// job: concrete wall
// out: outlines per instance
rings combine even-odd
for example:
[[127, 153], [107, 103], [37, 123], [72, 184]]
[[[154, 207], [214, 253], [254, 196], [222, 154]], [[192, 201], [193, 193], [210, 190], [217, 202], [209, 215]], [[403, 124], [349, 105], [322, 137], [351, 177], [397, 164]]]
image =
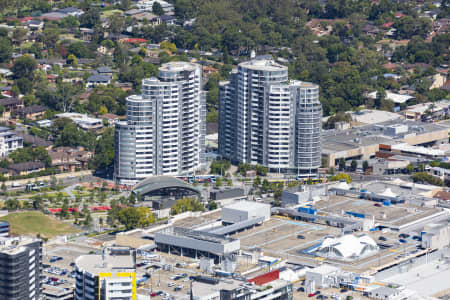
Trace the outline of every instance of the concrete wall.
[[222, 221], [229, 223], [236, 223], [250, 219], [249, 218], [249, 214], [247, 211], [224, 207], [223, 209], [222, 207], [222, 212], [221, 217]]

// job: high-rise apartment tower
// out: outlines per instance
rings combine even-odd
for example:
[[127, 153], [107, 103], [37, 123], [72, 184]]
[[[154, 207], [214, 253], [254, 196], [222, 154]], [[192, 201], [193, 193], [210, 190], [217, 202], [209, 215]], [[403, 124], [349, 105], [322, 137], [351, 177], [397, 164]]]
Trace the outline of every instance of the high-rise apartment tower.
[[221, 82], [220, 87], [219, 116], [219, 154], [235, 162], [256, 164], [268, 167], [271, 171], [295, 173], [303, 177], [315, 176], [321, 163], [321, 145], [320, 141], [322, 109], [319, 100], [319, 86], [308, 82], [288, 80], [288, 68], [275, 62], [270, 56], [263, 56], [240, 64], [237, 70], [232, 71], [229, 81]]
[[155, 175], [190, 175], [203, 166], [204, 162], [206, 122], [206, 109], [205, 96], [201, 89], [202, 81], [201, 69], [199, 65], [185, 62], [171, 62], [160, 66], [158, 78], [143, 79], [141, 95], [135, 95], [127, 97], [126, 110], [126, 121], [117, 122], [115, 132], [115, 178], [124, 183], [128, 182], [134, 183], [147, 177]]

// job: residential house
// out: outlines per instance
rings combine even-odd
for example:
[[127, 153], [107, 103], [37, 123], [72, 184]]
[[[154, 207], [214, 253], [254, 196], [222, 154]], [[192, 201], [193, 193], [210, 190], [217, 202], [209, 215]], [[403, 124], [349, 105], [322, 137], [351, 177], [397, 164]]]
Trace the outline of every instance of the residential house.
[[44, 25], [44, 22], [42, 20], [34, 19], [33, 20], [29, 20], [26, 24], [29, 29], [32, 30], [42, 30]]
[[92, 41], [94, 36], [94, 30], [89, 28], [80, 28], [81, 36], [83, 41], [88, 42]]
[[110, 49], [108, 47], [101, 45], [97, 48], [97, 52], [103, 55], [107, 55], [112, 56], [114, 52], [114, 48]]
[[374, 25], [370, 24], [367, 24], [363, 26], [362, 31], [366, 34], [374, 38], [379, 34], [380, 30], [379, 28]]
[[92, 88], [98, 85], [108, 85], [111, 81], [112, 77], [109, 75], [105, 75], [96, 74], [92, 75], [88, 78], [86, 86], [89, 88]]
[[118, 115], [107, 113], [109, 114], [105, 114], [98, 116], [102, 119], [107, 121], [110, 127], [115, 125], [115, 123], [119, 121], [119, 116], [116, 116]]
[[117, 87], [124, 91], [129, 91], [133, 89], [133, 84], [130, 82], [116, 82], [115, 85]]
[[177, 18], [175, 16], [169, 15], [163, 15], [155, 18], [159, 18], [161, 21], [161, 23], [163, 23], [167, 25], [174, 26], [172, 25], [177, 25]]
[[39, 18], [41, 20], [46, 20], [59, 21], [64, 18], [68, 16], [67, 14], [56, 11], [52, 11], [47, 13], [42, 14]]
[[20, 148], [23, 148], [23, 138], [19, 136], [13, 131], [6, 127], [0, 127], [0, 157], [5, 157], [12, 152]]
[[11, 174], [11, 170], [5, 168], [1, 168], [0, 166], [0, 176], [6, 178], [8, 178]]
[[48, 109], [46, 106], [36, 105], [32, 105], [27, 107], [16, 109], [15, 114], [16, 116], [20, 118], [34, 120], [39, 118], [43, 116]]
[[22, 131], [17, 131], [16, 134], [22, 138], [23, 138], [23, 143], [26, 144], [30, 145], [33, 147], [44, 147], [46, 150], [50, 150], [53, 145], [53, 143], [49, 141], [43, 139], [37, 136], [32, 135], [25, 133]]
[[110, 67], [106, 66], [101, 66], [103, 67], [98, 67], [97, 69], [97, 73], [101, 75], [108, 75], [112, 76], [113, 72], [113, 71]]
[[5, 110], [4, 111], [2, 115], [3, 118], [8, 118], [12, 115], [10, 114], [16, 110], [16, 109], [24, 107], [23, 106], [23, 101], [22, 99], [14, 98], [4, 98], [0, 99], [0, 106], [4, 107]]
[[77, 18], [84, 14], [84, 11], [80, 9], [73, 7], [69, 7], [65, 8], [57, 10], [57, 12], [64, 14], [67, 16], [72, 16]]
[[76, 123], [79, 128], [86, 130], [95, 130], [100, 129], [103, 127], [103, 123], [102, 119], [89, 117], [85, 114], [75, 113], [60, 113], [62, 114], [57, 114], [56, 117], [61, 118], [67, 118], [71, 119], [74, 123]]
[[79, 169], [83, 169], [88, 167], [88, 161], [92, 158], [93, 154], [89, 151], [85, 151], [83, 147], [74, 148], [66, 147], [58, 147], [49, 152], [49, 155], [52, 161], [52, 165], [58, 167], [62, 172], [66, 171], [73, 172]]
[[22, 162], [24, 163], [19, 163], [8, 165], [8, 169], [12, 171], [14, 176], [20, 176], [27, 175], [32, 173], [39, 172], [45, 170], [45, 166], [44, 163], [40, 162]]

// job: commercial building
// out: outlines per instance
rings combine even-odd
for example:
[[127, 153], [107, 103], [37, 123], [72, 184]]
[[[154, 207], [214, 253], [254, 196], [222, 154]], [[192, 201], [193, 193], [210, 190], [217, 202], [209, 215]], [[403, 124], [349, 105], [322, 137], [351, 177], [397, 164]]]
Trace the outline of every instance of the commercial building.
[[23, 147], [23, 138], [19, 136], [13, 131], [6, 127], [0, 127], [0, 157], [5, 157], [13, 151]]
[[327, 167], [334, 167], [338, 165], [341, 158], [347, 161], [354, 160], [367, 160], [375, 157], [377, 152], [382, 151], [389, 153], [400, 154], [404, 153], [423, 154], [427, 154], [433, 157], [441, 153], [436, 151], [427, 151], [422, 147], [416, 147], [412, 148], [406, 146], [421, 146], [428, 147], [441, 144], [448, 142], [448, 125], [444, 124], [425, 123], [421, 122], [406, 120], [395, 120], [344, 130], [328, 130], [323, 132], [322, 137], [322, 156], [327, 162]]
[[210, 192], [210, 200], [220, 200], [236, 198], [243, 197], [245, 196], [244, 190], [241, 188], [225, 188], [221, 189], [215, 189]]
[[320, 140], [322, 109], [319, 100], [319, 87], [312, 83], [297, 81], [288, 81], [288, 68], [275, 62], [270, 56], [261, 56], [250, 61], [239, 64], [238, 69], [232, 72], [229, 81], [220, 83], [219, 120], [219, 154], [228, 159], [238, 162], [262, 165], [275, 172], [292, 172], [307, 177], [316, 175], [321, 163], [321, 145]]
[[203, 277], [200, 276], [194, 277], [191, 287], [191, 300], [277, 300], [289, 300], [293, 299], [293, 290], [292, 283], [279, 278], [280, 270], [277, 270], [249, 279], [249, 282], [234, 279], [220, 280], [215, 278]]
[[179, 227], [170, 227], [155, 233], [155, 242], [159, 249], [166, 252], [183, 256], [187, 256], [197, 258], [206, 257], [213, 258], [217, 264], [220, 262], [224, 256], [236, 253], [240, 250], [240, 240], [224, 237], [223, 235], [211, 233], [204, 231], [192, 230]]
[[0, 224], [0, 237], [8, 237], [9, 235], [9, 231], [10, 227], [8, 222], [6, 221], [1, 221]]
[[123, 183], [134, 183], [147, 177], [157, 175], [182, 175], [191, 174], [202, 167], [204, 162], [205, 140], [206, 122], [205, 124], [206, 112], [205, 95], [201, 90], [202, 82], [201, 69], [199, 65], [185, 62], [172, 62], [160, 66], [158, 78], [152, 78], [144, 79], [142, 83], [142, 94], [127, 97], [127, 114], [126, 121], [118, 122], [115, 129], [115, 177]]
[[240, 201], [226, 206], [222, 208], [222, 213], [221, 218], [224, 223], [232, 224], [241, 222], [253, 219], [262, 217], [262, 222], [269, 220], [271, 215], [271, 208], [269, 204], [260, 203], [256, 202], [248, 201]]
[[42, 292], [43, 298], [45, 300], [73, 300], [74, 298], [74, 292], [73, 288], [67, 288], [59, 287], [48, 285], [46, 285], [43, 290]]
[[110, 300], [136, 300], [136, 251], [126, 247], [110, 247], [104, 249], [102, 255], [86, 255], [78, 257], [75, 261], [76, 271], [76, 277], [75, 300], [81, 300], [90, 299], [95, 300], [99, 299]]
[[17, 300], [24, 300], [39, 299], [41, 285], [40, 281], [42, 256], [42, 241], [38, 239], [25, 237], [0, 237], [0, 299]]

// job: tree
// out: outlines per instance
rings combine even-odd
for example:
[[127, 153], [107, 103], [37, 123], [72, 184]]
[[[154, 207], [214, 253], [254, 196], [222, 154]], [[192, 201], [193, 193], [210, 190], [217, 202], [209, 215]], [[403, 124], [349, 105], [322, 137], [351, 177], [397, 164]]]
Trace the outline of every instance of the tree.
[[74, 54], [70, 54], [67, 58], [66, 63], [69, 65], [73, 65], [71, 66], [77, 67], [77, 59], [75, 55]]
[[154, 223], [155, 221], [155, 217], [151, 210], [147, 207], [141, 206], [142, 207], [135, 208], [139, 216], [139, 226], [142, 227], [142, 228]]
[[[164, 41], [160, 43], [160, 48], [162, 49], [166, 49], [173, 53], [176, 53], [177, 49], [176, 45], [173, 43], [166, 41]], [[155, 3], [157, 3], [156, 1]]]
[[60, 217], [65, 219], [66, 218], [68, 217], [68, 200], [66, 199], [65, 198], [63, 204], [61, 208]]
[[92, 223], [92, 217], [90, 212], [88, 210], [85, 215], [85, 220], [84, 218], [83, 225], [86, 226], [90, 226]]
[[0, 63], [8, 62], [11, 58], [13, 50], [13, 47], [11, 42], [9, 38], [5, 37], [0, 37]]
[[1, 186], [1, 189], [4, 194], [7, 190], [6, 184], [3, 182]]
[[12, 211], [16, 210], [20, 208], [20, 203], [17, 199], [13, 198], [15, 199], [10, 199], [6, 200], [6, 206], [8, 211]]
[[204, 207], [202, 203], [197, 199], [193, 198], [183, 198], [178, 200], [172, 208], [170, 213], [174, 215], [189, 211], [204, 211]]
[[161, 5], [158, 1], [154, 1], [152, 6], [152, 10], [153, 14], [157, 15], [158, 16], [164, 15], [164, 11], [162, 6]]
[[80, 16], [79, 21], [80, 19], [80, 26], [82, 27], [93, 28], [98, 25], [100, 25], [100, 12], [98, 8], [89, 8], [84, 14]]
[[34, 209], [38, 210], [42, 209], [43, 200], [41, 196], [40, 195], [36, 195], [32, 197], [32, 205]]
[[340, 158], [339, 161], [339, 169], [341, 170], [345, 170], [346, 165], [345, 160], [344, 158]]
[[354, 171], [357, 169], [357, 165], [358, 165], [356, 160], [352, 160], [351, 163], [351, 170]]
[[120, 0], [120, 8], [123, 10], [128, 10], [130, 6], [130, 0]]
[[25, 78], [32, 80], [34, 75], [33, 74], [35, 70], [37, 67], [37, 63], [34, 58], [28, 55], [23, 55], [15, 60], [12, 69], [11, 69], [16, 79]]
[[136, 209], [132, 207], [128, 207], [121, 210], [118, 215], [118, 219], [120, 223], [126, 227], [126, 230], [128, 230], [136, 228], [139, 226], [140, 219], [140, 215]]
[[217, 174], [224, 175], [229, 168], [230, 168], [231, 164], [229, 161], [223, 160], [214, 160], [216, 161], [212, 161], [210, 167], [210, 173], [213, 174]]
[[209, 209], [210, 210], [214, 210], [218, 208], [218, 206], [216, 202], [215, 201], [211, 201], [211, 203], [210, 201], [208, 205]]
[[328, 177], [328, 181], [339, 181], [344, 180], [348, 183], [351, 183], [352, 181], [352, 179], [350, 175], [345, 173], [339, 173], [339, 174], [332, 176]]
[[364, 172], [367, 172], [365, 171], [369, 168], [369, 164], [368, 161], [363, 161], [363, 163], [362, 167]]
[[14, 41], [18, 44], [21, 44], [22, 42], [25, 38], [28, 32], [28, 31], [26, 28], [16, 27], [13, 31], [12, 37]]
[[19, 78], [16, 82], [17, 86], [22, 94], [28, 94], [32, 92], [33, 86], [32, 82], [28, 78], [24, 77], [23, 78]]
[[40, 35], [40, 40], [45, 46], [45, 47], [50, 49], [54, 48], [59, 39], [60, 32], [58, 28], [46, 27], [46, 29], [45, 27], [41, 36]]

